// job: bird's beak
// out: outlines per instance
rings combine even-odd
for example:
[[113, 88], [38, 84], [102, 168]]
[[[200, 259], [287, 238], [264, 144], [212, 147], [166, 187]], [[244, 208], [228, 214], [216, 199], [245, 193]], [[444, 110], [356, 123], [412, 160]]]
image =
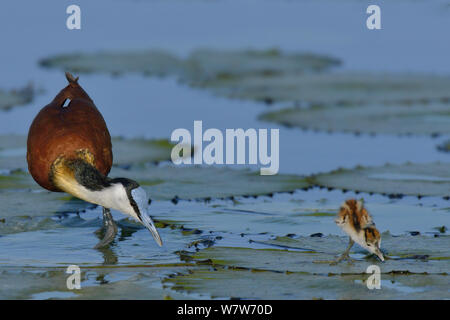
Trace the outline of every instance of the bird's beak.
[[153, 221], [150, 217], [146, 212], [141, 212], [141, 221], [151, 233], [158, 245], [161, 246], [163, 245], [162, 240], [155, 226]]
[[383, 263], [384, 261], [385, 260], [383, 255], [380, 249], [378, 248], [376, 248], [374, 254], [375, 252], [376, 257], [377, 256]]

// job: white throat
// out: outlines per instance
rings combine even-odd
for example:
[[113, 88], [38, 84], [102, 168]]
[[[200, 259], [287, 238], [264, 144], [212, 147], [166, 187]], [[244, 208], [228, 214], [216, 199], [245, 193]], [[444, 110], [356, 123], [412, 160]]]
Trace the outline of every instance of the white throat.
[[117, 210], [134, 218], [139, 221], [138, 217], [130, 203], [125, 189], [122, 184], [117, 183], [99, 191], [92, 191], [80, 185], [77, 186], [78, 191], [76, 196], [88, 202], [100, 205], [106, 208]]

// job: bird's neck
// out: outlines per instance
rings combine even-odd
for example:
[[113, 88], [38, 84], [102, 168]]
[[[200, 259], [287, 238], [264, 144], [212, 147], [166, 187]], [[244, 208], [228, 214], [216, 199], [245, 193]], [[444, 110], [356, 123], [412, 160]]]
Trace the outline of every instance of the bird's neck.
[[63, 191], [73, 195], [78, 198], [96, 204], [103, 205], [101, 200], [102, 198], [99, 194], [107, 193], [109, 188], [111, 185], [110, 180], [99, 172], [93, 165], [82, 159], [72, 159], [58, 158], [52, 166], [51, 174], [51, 178], [56, 187]]

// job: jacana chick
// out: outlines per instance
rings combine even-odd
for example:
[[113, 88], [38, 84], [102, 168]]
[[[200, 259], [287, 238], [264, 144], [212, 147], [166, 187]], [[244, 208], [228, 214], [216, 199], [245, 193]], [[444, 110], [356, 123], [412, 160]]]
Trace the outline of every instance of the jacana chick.
[[381, 241], [381, 236], [378, 230], [376, 229], [375, 224], [369, 212], [364, 207], [363, 200], [347, 199], [341, 206], [335, 221], [340, 228], [350, 236], [349, 244], [345, 252], [334, 262], [337, 263], [343, 260], [347, 260], [351, 261], [349, 254], [349, 252], [355, 242], [365, 249], [374, 254], [382, 261], [384, 261], [383, 255], [380, 249]]

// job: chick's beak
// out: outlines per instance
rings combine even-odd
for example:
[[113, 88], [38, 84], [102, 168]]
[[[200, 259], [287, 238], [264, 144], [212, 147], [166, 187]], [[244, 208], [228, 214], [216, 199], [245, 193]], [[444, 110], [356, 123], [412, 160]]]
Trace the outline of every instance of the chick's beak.
[[141, 221], [149, 231], [150, 231], [156, 242], [160, 247], [163, 245], [162, 240], [155, 226], [153, 221], [150, 217], [146, 212], [141, 212]]
[[383, 262], [385, 261], [383, 260], [385, 260], [383, 255], [380, 249], [379, 248], [375, 248], [375, 252], [374, 252], [377, 257]]

